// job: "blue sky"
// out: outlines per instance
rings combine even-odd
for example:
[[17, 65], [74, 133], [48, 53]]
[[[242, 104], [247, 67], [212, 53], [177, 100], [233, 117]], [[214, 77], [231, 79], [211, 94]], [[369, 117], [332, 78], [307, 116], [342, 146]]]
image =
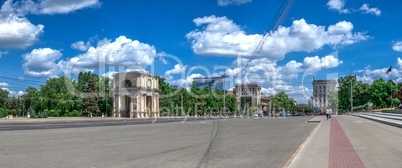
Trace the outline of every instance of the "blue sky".
[[[402, 2], [394, 1], [365, 0], [351, 1], [339, 0], [307, 1], [291, 0], [288, 9], [279, 23], [279, 28], [272, 31], [270, 26], [283, 0], [173, 0], [169, 1], [155, 0], [142, 1], [80, 0], [8, 0], [2, 2], [0, 17], [0, 88], [7, 89], [14, 95], [23, 94], [27, 86], [38, 87], [38, 84], [52, 77], [66, 76], [74, 78], [79, 71], [93, 71], [101, 75], [110, 75], [117, 72], [133, 70], [143, 70], [163, 76], [170, 84], [188, 86], [194, 77], [228, 75], [226, 88], [230, 89], [237, 83], [256, 83], [261, 85], [264, 94], [269, 95], [284, 91], [299, 102], [304, 104], [311, 95], [311, 84], [313, 76], [318, 79], [334, 79], [352, 73], [357, 75], [359, 80], [369, 83], [378, 78], [390, 79], [390, 75], [385, 74], [387, 67], [393, 66], [392, 75], [395, 82], [402, 82], [402, 62], [400, 58], [402, 53], [402, 16], [399, 8]], [[261, 52], [249, 61], [254, 50], [266, 32], [270, 32], [264, 42]]]

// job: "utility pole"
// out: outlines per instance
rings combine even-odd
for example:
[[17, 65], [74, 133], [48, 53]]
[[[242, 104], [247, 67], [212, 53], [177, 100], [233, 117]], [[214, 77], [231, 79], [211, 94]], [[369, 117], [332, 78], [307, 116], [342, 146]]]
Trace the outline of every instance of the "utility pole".
[[223, 90], [224, 94], [223, 99], [223, 113], [225, 116], [226, 112], [226, 108], [225, 99], [226, 95], [225, 88], [225, 78], [227, 77], [225, 73], [223, 76], [222, 74], [223, 82]]
[[352, 79], [350, 79], [350, 96], [351, 94], [350, 98], [351, 108], [351, 112], [353, 112], [353, 101], [352, 88]]

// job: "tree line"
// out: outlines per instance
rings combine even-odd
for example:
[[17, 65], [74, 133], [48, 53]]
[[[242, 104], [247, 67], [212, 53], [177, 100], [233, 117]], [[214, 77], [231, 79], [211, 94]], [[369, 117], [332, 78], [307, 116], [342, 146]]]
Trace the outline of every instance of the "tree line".
[[78, 80], [74, 80], [64, 76], [55, 78], [48, 79], [44, 84], [40, 85], [40, 89], [33, 87], [29, 87], [25, 90], [25, 94], [18, 97], [8, 97], [9, 91], [0, 89], [0, 118], [10, 114], [17, 116], [27, 116], [28, 111], [39, 117], [45, 117], [49, 116], [54, 117], [68, 117], [91, 116], [100, 116], [102, 112], [106, 115], [110, 116], [112, 112], [113, 99], [112, 99], [110, 91], [111, 83], [109, 77], [100, 76], [91, 72], [80, 72], [78, 76]]
[[[98, 75], [91, 72], [80, 72], [76, 81], [64, 76], [55, 78], [51, 78], [37, 88], [33, 87], [28, 87], [23, 95], [16, 97], [8, 97], [9, 91], [0, 89], [0, 118], [10, 114], [17, 116], [27, 116], [27, 112], [38, 117], [70, 117], [93, 116], [99, 116], [103, 114], [107, 116], [112, 116], [113, 106], [113, 97], [111, 91], [113, 85], [111, 79], [107, 77]], [[240, 115], [246, 113], [240, 109], [237, 109], [236, 97], [222, 90], [215, 90], [209, 87], [199, 88], [194, 85], [189, 88], [180, 88], [172, 86], [163, 78], [159, 77], [160, 110], [161, 116], [180, 116], [184, 115], [188, 116], [221, 115]], [[273, 97], [269, 111], [279, 112], [283, 110], [311, 111], [308, 105], [296, 104], [296, 101], [290, 98], [283, 92], [277, 94]], [[256, 108], [249, 108], [247, 114], [258, 112]]]
[[[372, 103], [372, 109], [391, 108], [399, 106], [399, 100], [391, 97], [402, 87], [402, 83], [396, 83], [391, 80], [386, 81], [382, 78], [375, 80], [371, 84], [365, 83], [361, 81], [357, 81], [355, 77], [346, 76], [338, 79], [338, 84], [339, 86], [338, 91], [331, 91], [329, 98], [333, 106], [341, 112], [351, 111], [351, 102], [353, 105], [353, 111], [363, 110], [368, 108], [369, 103]], [[338, 107], [334, 106], [338, 105]]]

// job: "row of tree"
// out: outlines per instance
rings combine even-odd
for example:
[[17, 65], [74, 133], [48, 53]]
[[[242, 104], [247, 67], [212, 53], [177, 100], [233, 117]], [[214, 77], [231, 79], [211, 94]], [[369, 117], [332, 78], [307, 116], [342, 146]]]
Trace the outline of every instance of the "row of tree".
[[336, 108], [336, 104], [340, 112], [345, 112], [351, 110], [351, 102], [353, 105], [353, 109], [354, 111], [368, 108], [368, 104], [372, 102], [372, 108], [375, 109], [383, 108], [396, 107], [399, 105], [399, 100], [396, 98], [391, 98], [402, 86], [402, 82], [397, 84], [391, 80], [386, 81], [380, 78], [381, 79], [374, 80], [372, 84], [364, 83], [361, 81], [357, 81], [355, 77], [346, 76], [338, 79], [339, 89], [336, 93], [336, 91], [331, 92], [329, 98], [333, 107]]
[[297, 102], [293, 99], [289, 97], [286, 93], [282, 92], [280, 92], [273, 96], [271, 103], [271, 107], [270, 111], [276, 112], [285, 111], [295, 111], [300, 112], [311, 113], [312, 111], [312, 107], [307, 104], [297, 104]]
[[113, 101], [110, 92], [111, 83], [109, 78], [88, 72], [81, 72], [78, 76], [78, 80], [74, 80], [66, 77], [61, 77], [48, 79], [45, 84], [40, 85], [40, 89], [39, 90], [33, 87], [28, 87], [25, 94], [17, 98], [16, 97], [8, 98], [8, 91], [0, 89], [0, 114], [2, 118], [5, 115], [12, 114], [16, 116], [26, 116], [29, 108], [31, 108], [38, 114], [44, 113], [48, 116], [52, 116], [56, 117], [63, 116], [97, 116], [101, 115], [101, 111], [107, 115], [111, 115]]
[[[112, 83], [108, 77], [100, 76], [90, 72], [80, 72], [77, 81], [66, 77], [50, 78], [44, 84], [40, 85], [40, 90], [33, 87], [27, 87], [25, 94], [19, 97], [8, 97], [8, 91], [0, 89], [0, 117], [10, 114], [17, 116], [26, 116], [28, 112], [33, 113], [37, 116], [46, 116], [57, 117], [66, 116], [70, 117], [77, 116], [99, 116], [103, 113], [107, 116], [111, 116], [113, 107], [113, 99], [111, 91]], [[230, 95], [226, 92], [221, 90], [214, 90], [208, 87], [202, 88], [193, 86], [189, 89], [173, 87], [167, 82], [163, 78], [159, 78], [160, 110], [162, 116], [173, 116], [188, 115], [193, 116], [216, 115], [239, 115], [245, 112], [237, 109], [236, 99], [234, 95]], [[273, 111], [277, 112], [287, 110], [309, 111], [309, 106], [300, 104], [296, 104], [296, 101], [290, 98], [283, 92], [277, 94], [273, 97], [269, 111]], [[250, 108], [246, 113], [256, 113], [256, 109]]]

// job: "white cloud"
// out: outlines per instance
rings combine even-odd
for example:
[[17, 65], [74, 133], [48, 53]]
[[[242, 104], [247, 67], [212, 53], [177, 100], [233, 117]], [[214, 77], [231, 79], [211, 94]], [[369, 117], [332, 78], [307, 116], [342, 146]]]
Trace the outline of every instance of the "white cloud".
[[396, 66], [392, 66], [392, 69], [390, 73], [386, 74], [386, 70], [387, 71], [389, 67], [385, 67], [376, 69], [373, 69], [369, 66], [368, 66], [363, 69], [356, 71], [357, 75], [357, 79], [365, 83], [371, 83], [375, 80], [382, 78], [382, 79], [387, 80], [391, 79], [391, 74], [393, 79], [396, 82], [402, 82], [402, 77], [401, 79], [402, 73], [402, 60], [401, 58], [397, 58], [396, 62]]
[[174, 74], [179, 74], [185, 72], [187, 65], [183, 66], [182, 64], [176, 64], [173, 69], [169, 70], [165, 72], [165, 76], [168, 76]]
[[0, 86], [1, 88], [5, 88], [9, 86], [9, 84], [5, 82], [0, 82]]
[[66, 61], [67, 67], [64, 72], [68, 74], [74, 74], [84, 69], [90, 70], [98, 68], [101, 66], [123, 66], [128, 68], [126, 69], [142, 69], [149, 65], [153, 64], [156, 53], [155, 47], [145, 43], [142, 43], [137, 40], [133, 40], [129, 39], [124, 36], [120, 36], [113, 41], [109, 40], [102, 40], [103, 42], [96, 47], [89, 47], [86, 53], [77, 56], [70, 59]]
[[23, 55], [24, 62], [23, 64], [24, 74], [29, 76], [38, 77], [42, 77], [46, 78], [51, 77], [56, 77], [59, 72], [60, 74], [60, 64], [58, 64], [54, 63], [62, 57], [62, 53], [58, 50], [54, 50], [49, 48], [40, 48], [38, 49], [34, 49], [29, 53]]
[[327, 5], [330, 10], [334, 10], [339, 12], [340, 13], [350, 13], [350, 11], [349, 10], [344, 8], [346, 0], [329, 0], [327, 3]]
[[402, 70], [402, 59], [401, 58], [397, 58], [397, 64], [400, 70], [401, 68]]
[[361, 13], [368, 14], [373, 14], [377, 16], [380, 16], [381, 14], [381, 10], [378, 8], [370, 8], [369, 5], [370, 4], [364, 3], [360, 8], [359, 10], [363, 12]]
[[25, 62], [23, 65], [24, 73], [29, 76], [40, 77], [49, 77], [56, 76], [63, 72], [66, 76], [76, 75], [80, 72], [85, 71], [92, 71], [104, 67], [118, 67], [121, 71], [134, 70], [144, 70], [146, 66], [152, 65], [157, 54], [154, 46], [129, 39], [124, 36], [120, 36], [113, 41], [109, 40], [101, 40], [104, 41], [95, 47], [91, 47], [83, 54], [72, 57], [67, 60], [59, 60], [62, 55], [60, 51], [48, 48], [40, 49], [35, 49], [30, 53], [23, 55]]
[[[270, 33], [266, 39], [261, 52], [258, 56], [268, 58], [271, 60], [280, 60], [284, 58], [285, 54], [292, 52], [309, 52], [320, 49], [325, 45], [333, 46], [334, 47], [348, 45], [368, 39], [368, 36], [361, 32], [353, 33], [353, 23], [342, 21], [330, 26], [327, 31], [324, 26], [318, 26], [313, 24], [309, 24], [303, 19], [293, 21], [293, 24], [289, 27], [279, 27], [277, 31]], [[206, 16], [207, 17], [197, 18], [193, 20], [197, 27], [198, 26], [207, 25], [201, 30], [193, 30], [185, 36], [190, 40], [191, 40], [194, 53], [202, 55], [229, 56], [237, 56], [250, 57], [254, 51], [259, 42], [263, 38], [263, 34], [246, 34], [239, 25], [237, 25], [226, 17]]]
[[253, 0], [217, 0], [218, 5], [221, 6], [235, 5], [239, 5], [248, 3], [252, 1]]
[[17, 95], [20, 96], [21, 96], [25, 93], [24, 92], [20, 90], [21, 91], [18, 91]]
[[1, 13], [0, 16], [0, 48], [13, 48], [22, 49], [32, 45], [39, 40], [38, 38], [43, 32], [44, 26], [40, 24], [36, 25], [32, 24], [30, 21], [23, 17], [19, 17], [14, 14], [10, 13]]
[[77, 49], [81, 51], [87, 51], [91, 45], [89, 42], [86, 42], [86, 43], [82, 41], [77, 41], [79, 42], [76, 42], [72, 44], [71, 45], [72, 48]]
[[3, 55], [7, 55], [8, 53], [8, 51], [0, 51], [0, 59]]
[[37, 1], [29, 0], [23, 0], [14, 2], [13, 0], [7, 0], [3, 5], [1, 9], [1, 12], [13, 13], [17, 14], [21, 16], [29, 14], [64, 14], [68, 13], [85, 8], [92, 7], [96, 7], [100, 6], [100, 4], [99, 0], [84, 0], [86, 1], [80, 0], [41, 0]]
[[400, 52], [402, 52], [402, 41], [398, 41], [394, 43], [392, 47], [393, 50]]
[[113, 79], [113, 75], [119, 72], [113, 71], [109, 71], [101, 75], [102, 76], [109, 77], [107, 78]]
[[340, 60], [332, 55], [327, 55], [327, 56], [320, 58], [317, 56], [312, 57], [308, 57], [304, 58], [303, 64], [303, 68], [308, 70], [311, 71], [323, 70], [324, 69], [334, 68], [338, 66], [344, 62], [341, 60]]
[[185, 78], [180, 79], [176, 80], [172, 80], [168, 82], [172, 85], [174, 85], [187, 87], [191, 86], [192, 82], [193, 82], [193, 78], [201, 78], [205, 76], [202, 75], [197, 73], [195, 74], [191, 74], [189, 75]]

